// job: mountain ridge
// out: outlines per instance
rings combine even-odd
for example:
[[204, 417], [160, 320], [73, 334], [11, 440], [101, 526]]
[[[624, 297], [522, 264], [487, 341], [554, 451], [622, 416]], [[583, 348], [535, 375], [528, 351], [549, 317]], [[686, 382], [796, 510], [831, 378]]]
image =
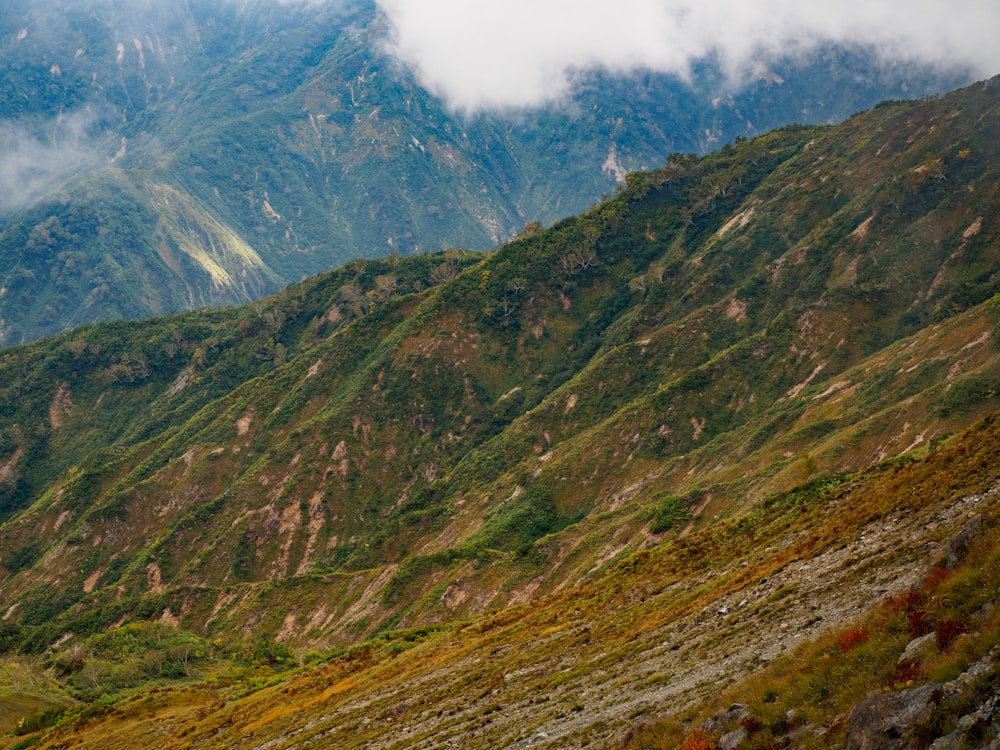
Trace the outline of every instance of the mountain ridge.
[[[750, 640], [764, 626], [779, 634], [782, 611], [807, 642], [872, 606], [865, 587], [902, 596], [975, 507], [994, 514], [999, 305], [997, 78], [930, 101], [888, 103], [837, 126], [791, 126], [700, 158], [677, 155], [658, 171], [631, 174], [615, 198], [544, 230], [534, 226], [492, 254], [453, 252], [352, 263], [250, 306], [91, 326], [0, 352], [0, 509], [0, 606], [6, 643], [63, 665], [79, 696], [101, 689], [120, 670], [94, 638], [115, 625], [124, 637], [160, 621], [229, 654], [333, 654], [329, 667], [218, 707], [215, 687], [186, 687], [168, 695], [208, 712], [178, 720], [170, 732], [196, 732], [198, 746], [225, 745], [238, 732], [281, 744], [319, 725], [390, 746], [415, 742], [401, 732], [418, 718], [428, 747], [453, 731], [485, 746], [528, 742], [528, 728], [557, 743], [610, 745], [669, 693], [665, 714], [680, 715], [714, 690], [739, 642], [735, 674], [754, 674]], [[616, 660], [634, 666], [648, 650], [657, 668], [625, 674], [634, 699], [614, 685]], [[418, 685], [433, 684], [454, 723], [420, 702]], [[757, 614], [715, 629], [752, 590]], [[713, 667], [700, 677], [680, 665], [707, 654]], [[691, 648], [664, 646], [674, 629], [692, 633]], [[270, 702], [285, 689], [300, 698], [296, 712]], [[518, 710], [503, 720], [496, 707], [516, 692]], [[814, 590], [826, 614], [815, 620], [808, 593]], [[133, 706], [161, 699], [141, 692]]]

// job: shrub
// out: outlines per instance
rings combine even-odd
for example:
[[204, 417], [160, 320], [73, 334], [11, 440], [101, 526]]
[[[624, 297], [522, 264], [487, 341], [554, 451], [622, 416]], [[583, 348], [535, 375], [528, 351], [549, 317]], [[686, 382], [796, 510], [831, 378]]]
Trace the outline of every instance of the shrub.
[[945, 619], [939, 623], [935, 629], [935, 638], [938, 648], [942, 651], [947, 650], [959, 636], [967, 631], [967, 626], [963, 621], [954, 619]]
[[704, 731], [699, 729], [695, 729], [687, 735], [680, 746], [679, 750], [716, 750], [718, 746], [710, 736]]
[[853, 628], [849, 628], [837, 634], [835, 641], [837, 648], [843, 653], [847, 653], [857, 647], [866, 642], [870, 636], [867, 631]]
[[673, 495], [662, 496], [655, 510], [650, 528], [651, 533], [658, 534], [669, 530], [686, 522], [690, 517], [690, 512], [686, 502], [681, 497]]

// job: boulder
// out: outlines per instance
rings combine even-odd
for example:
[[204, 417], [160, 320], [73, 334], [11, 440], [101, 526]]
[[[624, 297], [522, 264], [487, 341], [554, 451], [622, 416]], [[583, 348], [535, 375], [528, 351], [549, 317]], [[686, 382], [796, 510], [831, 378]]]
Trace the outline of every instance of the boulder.
[[721, 737], [718, 744], [719, 750], [736, 750], [744, 741], [748, 736], [748, 730], [741, 726], [727, 733]]
[[903, 750], [910, 747], [913, 729], [919, 724], [929, 718], [932, 710], [942, 698], [942, 685], [929, 683], [918, 688], [880, 695], [865, 700], [855, 706], [848, 717], [846, 731], [846, 750]]
[[734, 703], [729, 708], [718, 712], [711, 717], [705, 720], [701, 725], [701, 729], [709, 733], [718, 733], [747, 717], [750, 713], [744, 704]]
[[965, 556], [972, 540], [982, 523], [983, 519], [981, 515], [976, 515], [968, 520], [957, 534], [949, 539], [946, 544], [946, 569], [952, 571]]
[[930, 653], [935, 648], [936, 634], [932, 632], [925, 635], [915, 638], [908, 643], [898, 660], [899, 665], [907, 661], [917, 662]]

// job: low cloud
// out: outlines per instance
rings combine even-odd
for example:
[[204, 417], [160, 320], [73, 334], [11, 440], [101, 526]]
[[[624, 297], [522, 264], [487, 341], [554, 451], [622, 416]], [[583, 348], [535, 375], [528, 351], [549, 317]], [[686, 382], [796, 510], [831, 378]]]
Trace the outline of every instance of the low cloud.
[[70, 177], [98, 163], [99, 156], [93, 139], [88, 132], [95, 119], [89, 114], [77, 113], [32, 126], [25, 122], [0, 121], [0, 213], [5, 213], [26, 207], [63, 185]]
[[984, 77], [1000, 72], [1000, 49], [995, 35], [1000, 26], [1000, 5], [993, 0], [913, 0], [902, 7], [897, 0], [843, 0], [839, 2], [806, 2], [791, 0], [503, 0], [376, 0], [391, 22], [389, 50], [412, 68], [424, 86], [460, 111], [532, 107], [562, 99], [571, 93], [575, 74], [598, 67], [617, 72], [644, 69], [686, 76], [693, 62], [713, 55], [735, 79], [756, 60], [807, 52], [824, 43], [853, 43], [873, 48], [884, 61], [930, 63]]

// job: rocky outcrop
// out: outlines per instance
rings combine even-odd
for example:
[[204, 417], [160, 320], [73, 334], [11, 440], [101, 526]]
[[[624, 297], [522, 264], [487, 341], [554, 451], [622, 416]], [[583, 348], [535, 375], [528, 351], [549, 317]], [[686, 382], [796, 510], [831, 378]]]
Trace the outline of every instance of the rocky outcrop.
[[976, 515], [969, 519], [958, 533], [946, 542], [946, 570], [954, 571], [958, 563], [966, 556], [970, 544], [983, 522], [982, 515]]
[[933, 709], [943, 699], [942, 684], [929, 683], [918, 688], [870, 697], [859, 704], [851, 711], [847, 723], [847, 750], [902, 750], [915, 746], [913, 733], [916, 726], [925, 722], [930, 716]]
[[1000, 749], [1000, 671], [997, 667], [1000, 659], [1000, 646], [990, 652], [955, 679], [943, 684], [929, 683], [917, 688], [871, 697], [855, 706], [847, 720], [846, 750], [898, 750], [929, 747], [933, 750], [957, 750], [962, 747]]
[[701, 723], [701, 729], [709, 733], [718, 733], [731, 728], [736, 724], [749, 716], [749, 711], [745, 705], [738, 703], [733, 703], [728, 708], [718, 712]]

